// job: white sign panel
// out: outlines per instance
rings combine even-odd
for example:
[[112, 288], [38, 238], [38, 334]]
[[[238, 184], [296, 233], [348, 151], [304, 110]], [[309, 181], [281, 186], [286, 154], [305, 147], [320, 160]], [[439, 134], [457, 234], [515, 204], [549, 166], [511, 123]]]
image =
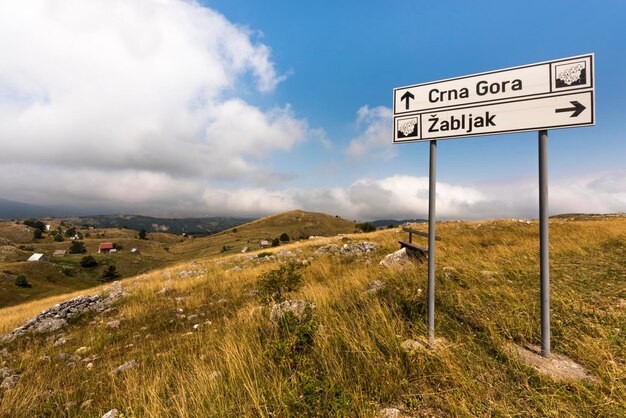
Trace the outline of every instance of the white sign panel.
[[535, 64], [394, 89], [394, 142], [402, 142], [504, 133], [511, 132], [593, 125], [595, 121], [594, 104], [593, 54]]

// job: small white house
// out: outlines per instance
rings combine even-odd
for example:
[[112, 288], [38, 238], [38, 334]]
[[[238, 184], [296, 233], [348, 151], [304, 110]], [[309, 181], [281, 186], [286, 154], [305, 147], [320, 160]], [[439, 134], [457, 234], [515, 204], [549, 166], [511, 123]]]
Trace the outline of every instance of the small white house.
[[55, 250], [53, 254], [53, 257], [61, 257], [66, 255], [66, 250]]
[[268, 240], [261, 240], [260, 242], [260, 246], [261, 248], [265, 248], [269, 247], [270, 243]]
[[34, 253], [27, 261], [31, 262], [36, 261], [47, 261], [47, 257], [43, 254], [39, 253]]
[[249, 247], [245, 246], [247, 247], [244, 247], [241, 251], [241, 253], [247, 253], [249, 251]]
[[50, 231], [51, 225], [47, 224], [46, 226], [45, 224], [45, 229], [46, 231]]

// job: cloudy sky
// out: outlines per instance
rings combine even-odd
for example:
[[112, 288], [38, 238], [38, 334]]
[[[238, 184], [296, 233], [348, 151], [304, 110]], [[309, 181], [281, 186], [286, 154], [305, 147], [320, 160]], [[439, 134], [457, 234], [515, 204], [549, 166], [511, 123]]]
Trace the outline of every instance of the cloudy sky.
[[[428, 143], [391, 144], [392, 88], [401, 86], [592, 52], [596, 54], [596, 127], [552, 130], [549, 138], [550, 212], [626, 212], [626, 135], [623, 128], [625, 111], [626, 5], [622, 0], [608, 0], [597, 4], [584, 1], [474, 2], [361, 1], [143, 0], [0, 0], [0, 198], [36, 204], [69, 206], [93, 213], [136, 213], [161, 216], [263, 215], [298, 208], [362, 219], [426, 217], [428, 190]], [[438, 214], [443, 218], [537, 217], [537, 133], [528, 133], [438, 141]]]

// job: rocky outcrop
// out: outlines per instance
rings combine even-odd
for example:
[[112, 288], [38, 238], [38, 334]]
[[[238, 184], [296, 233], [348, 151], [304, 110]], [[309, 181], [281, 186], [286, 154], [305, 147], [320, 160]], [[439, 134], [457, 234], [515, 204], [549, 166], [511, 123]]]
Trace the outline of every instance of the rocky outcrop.
[[378, 245], [371, 242], [363, 241], [355, 245], [351, 245], [345, 244], [340, 247], [334, 244], [330, 244], [319, 247], [315, 252], [316, 255], [321, 255], [330, 253], [334, 254], [345, 255], [354, 255], [358, 256], [371, 253], [376, 251], [380, 248]]
[[23, 325], [2, 337], [1, 342], [6, 343], [13, 341], [18, 337], [28, 333], [40, 334], [54, 332], [64, 327], [69, 319], [91, 311], [102, 311], [106, 309], [113, 303], [126, 295], [120, 284], [113, 285], [111, 292], [108, 297], [104, 298], [99, 295], [87, 296], [79, 296], [56, 305], [49, 309], [30, 319]]

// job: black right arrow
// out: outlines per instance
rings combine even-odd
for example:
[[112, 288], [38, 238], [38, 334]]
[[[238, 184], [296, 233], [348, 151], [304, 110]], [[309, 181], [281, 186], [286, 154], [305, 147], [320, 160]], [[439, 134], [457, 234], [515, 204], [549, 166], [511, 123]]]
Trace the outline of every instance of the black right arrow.
[[409, 91], [406, 92], [406, 93], [401, 96], [401, 101], [406, 100], [405, 106], [407, 111], [409, 108], [409, 101], [410, 99], [414, 99], [416, 97]]
[[557, 109], [556, 108], [555, 113], [569, 112], [573, 112], [571, 116], [569, 117], [576, 117], [582, 113], [586, 108], [585, 106], [581, 104], [577, 101], [570, 101], [570, 103], [575, 106], [574, 107]]

